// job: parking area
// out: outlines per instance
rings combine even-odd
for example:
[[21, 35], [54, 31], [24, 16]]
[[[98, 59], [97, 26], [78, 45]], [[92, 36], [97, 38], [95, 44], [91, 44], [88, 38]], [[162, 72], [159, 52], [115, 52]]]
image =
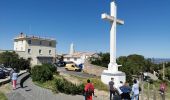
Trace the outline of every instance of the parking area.
[[66, 68], [62, 67], [58, 67], [57, 69], [59, 72], [66, 73], [72, 75], [81, 77], [86, 78], [95, 78], [96, 76], [86, 73], [82, 72], [84, 71], [79, 72], [73, 71], [68, 71], [64, 69]]
[[10, 75], [10, 71], [11, 73], [12, 68], [6, 68], [2, 65], [0, 65], [0, 80], [3, 79], [8, 78]]

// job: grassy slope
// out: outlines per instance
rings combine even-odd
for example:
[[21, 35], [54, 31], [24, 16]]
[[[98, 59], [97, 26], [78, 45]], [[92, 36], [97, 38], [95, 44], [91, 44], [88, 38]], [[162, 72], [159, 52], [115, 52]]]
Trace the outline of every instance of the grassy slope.
[[[94, 85], [96, 89], [101, 90], [108, 91], [108, 86], [106, 85], [101, 82], [100, 78], [90, 78], [91, 81]], [[89, 78], [84, 78], [76, 76], [70, 75], [75, 78], [76, 78], [80, 81], [85, 84], [87, 83], [87, 79]]]
[[[54, 80], [57, 78], [64, 78], [67, 76], [54, 75], [54, 79], [43, 83], [35, 82], [34, 83], [39, 86], [45, 88], [49, 89], [53, 91], [55, 91], [55, 86], [54, 88], [55, 84], [54, 86], [55, 82]], [[94, 85], [96, 89], [101, 90], [108, 91], [108, 87], [102, 83], [100, 79], [96, 78], [92, 78], [90, 79], [91, 81]], [[86, 84], [87, 82], [86, 83], [87, 79], [88, 78], [84, 78], [75, 76], [69, 75], [69, 79], [70, 77], [75, 79], [79, 81], [81, 83]], [[68, 80], [68, 75], [66, 79], [69, 81], [70, 81], [72, 80]]]
[[0, 100], [7, 100], [6, 96], [1, 92], [0, 93]]
[[[159, 90], [161, 82], [162, 81], [154, 81], [153, 84], [149, 84], [149, 95], [152, 97], [155, 92], [156, 95], [155, 96], [160, 99], [160, 95], [159, 92], [160, 94]], [[166, 92], [166, 98], [170, 98], [170, 84], [168, 84]], [[144, 94], [147, 95], [148, 95], [148, 83], [145, 82], [144, 85]], [[155, 88], [154, 89], [154, 87], [155, 87]]]

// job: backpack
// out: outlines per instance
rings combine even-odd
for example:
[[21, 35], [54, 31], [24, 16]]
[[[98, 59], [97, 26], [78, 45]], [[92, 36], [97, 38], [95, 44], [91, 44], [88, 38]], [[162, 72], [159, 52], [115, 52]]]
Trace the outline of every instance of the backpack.
[[91, 86], [87, 89], [86, 96], [92, 96], [93, 92], [94, 94], [94, 88], [93, 90]]

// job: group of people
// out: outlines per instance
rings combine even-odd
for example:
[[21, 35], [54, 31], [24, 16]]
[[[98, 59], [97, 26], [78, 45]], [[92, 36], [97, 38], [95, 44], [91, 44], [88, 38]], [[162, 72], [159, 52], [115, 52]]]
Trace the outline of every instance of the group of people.
[[[123, 81], [122, 83], [121, 81], [118, 87], [115, 87], [114, 78], [111, 78], [111, 81], [109, 82], [110, 96], [110, 100], [112, 100], [112, 95], [114, 99], [115, 96], [116, 98], [116, 93], [118, 98], [115, 100], [119, 99], [117, 100], [124, 100], [122, 99], [127, 100], [138, 100], [139, 98], [139, 84], [135, 78], [134, 80], [132, 88], [131, 88], [127, 82], [126, 81], [123, 85]], [[85, 86], [84, 91], [85, 100], [92, 100], [92, 96], [94, 96], [94, 87], [92, 83], [91, 84], [89, 79], [88, 78], [87, 83]], [[132, 93], [132, 96], [130, 96], [130, 93]]]
[[[115, 87], [114, 82], [114, 78], [111, 78], [111, 81], [109, 82], [110, 92], [110, 100], [112, 100], [112, 96], [113, 94], [113, 98], [117, 97], [117, 99], [124, 100], [122, 99], [127, 100], [138, 100], [139, 98], [139, 93], [140, 87], [139, 89], [139, 84], [136, 79], [134, 79], [132, 89], [129, 85], [129, 83], [125, 82], [124, 85], [122, 81], [120, 81], [120, 83], [118, 87]], [[129, 95], [132, 93], [132, 96]], [[117, 95], [117, 96], [114, 95], [118, 94]]]
[[16, 68], [15, 68], [13, 69], [12, 69], [10, 73], [10, 77], [13, 88], [14, 91], [16, 88], [17, 81], [18, 75]]

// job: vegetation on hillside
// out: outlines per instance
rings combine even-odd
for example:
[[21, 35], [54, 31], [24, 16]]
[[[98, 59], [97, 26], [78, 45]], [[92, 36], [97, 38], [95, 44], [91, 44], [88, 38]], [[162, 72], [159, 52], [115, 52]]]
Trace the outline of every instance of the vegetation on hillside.
[[6, 67], [17, 68], [19, 70], [29, 69], [30, 67], [30, 61], [19, 57], [19, 55], [14, 52], [10, 52], [6, 51], [7, 52], [0, 53], [0, 64], [2, 64]]
[[44, 64], [42, 65], [38, 65], [34, 66], [31, 70], [31, 76], [33, 81], [44, 82], [50, 80], [54, 79], [53, 78], [53, 74], [56, 70], [56, 68], [50, 64]]
[[[128, 82], [132, 82], [132, 75], [137, 75], [137, 76], [141, 74], [143, 72], [148, 72], [153, 73], [154, 71], [158, 73], [157, 76], [160, 78], [158, 79], [162, 79], [162, 64], [154, 64], [150, 58], [145, 58], [144, 56], [136, 54], [131, 54], [133, 55], [125, 56], [120, 56], [117, 60], [118, 65], [122, 65], [123, 66], [119, 67], [119, 70], [124, 72], [126, 73], [126, 77]], [[110, 59], [110, 54], [108, 53], [99, 53], [99, 57], [97, 58], [93, 58], [95, 57], [90, 58], [91, 65], [92, 64], [97, 65], [105, 67], [109, 67], [108, 66]], [[170, 62], [166, 64], [165, 69], [166, 67], [165, 74], [166, 77], [169, 81], [170, 79]]]
[[31, 76], [33, 81], [38, 85], [42, 87], [50, 89], [55, 92], [57, 93], [59, 92], [69, 94], [73, 94], [73, 95], [77, 94], [81, 94], [83, 92], [84, 86], [83, 84], [77, 85], [72, 83], [56, 73], [57, 70], [56, 69], [53, 65], [49, 64], [44, 64], [42, 65], [38, 65], [34, 66], [31, 70]]

